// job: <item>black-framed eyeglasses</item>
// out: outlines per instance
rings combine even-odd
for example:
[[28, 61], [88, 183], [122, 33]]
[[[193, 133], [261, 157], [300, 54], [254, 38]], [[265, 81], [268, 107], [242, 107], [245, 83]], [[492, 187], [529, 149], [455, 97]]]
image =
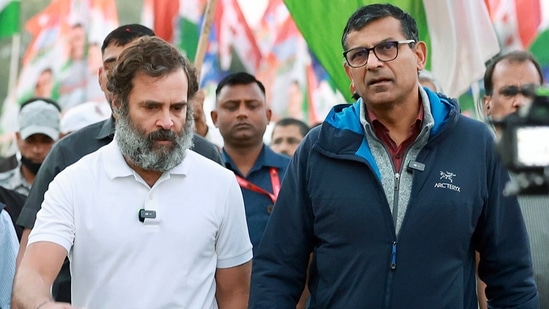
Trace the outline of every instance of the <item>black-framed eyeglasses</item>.
[[533, 98], [536, 94], [536, 90], [537, 86], [533, 84], [527, 84], [521, 87], [515, 86], [509, 86], [501, 88], [498, 92], [502, 95], [508, 97], [513, 97], [519, 94], [519, 93], [528, 98]]
[[354, 48], [343, 52], [343, 55], [348, 65], [353, 68], [358, 68], [363, 66], [367, 64], [368, 58], [371, 50], [373, 51], [375, 56], [382, 62], [388, 62], [393, 60], [398, 57], [398, 50], [400, 44], [408, 44], [415, 43], [415, 40], [411, 40], [391, 41], [385, 41], [378, 44], [371, 48], [361, 47]]

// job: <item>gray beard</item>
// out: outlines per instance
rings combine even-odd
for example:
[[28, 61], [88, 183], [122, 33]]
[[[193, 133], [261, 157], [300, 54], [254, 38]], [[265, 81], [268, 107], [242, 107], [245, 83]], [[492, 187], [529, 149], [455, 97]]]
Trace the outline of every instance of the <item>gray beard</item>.
[[[147, 170], [165, 172], [180, 164], [186, 156], [186, 150], [192, 147], [192, 141], [193, 135], [192, 126], [192, 122], [187, 121], [181, 132], [177, 133], [169, 130], [160, 130], [147, 134], [135, 126], [126, 114], [116, 120], [115, 124], [116, 140], [123, 156], [138, 167]], [[172, 145], [166, 145], [155, 147], [154, 141], [159, 139], [170, 140]]]

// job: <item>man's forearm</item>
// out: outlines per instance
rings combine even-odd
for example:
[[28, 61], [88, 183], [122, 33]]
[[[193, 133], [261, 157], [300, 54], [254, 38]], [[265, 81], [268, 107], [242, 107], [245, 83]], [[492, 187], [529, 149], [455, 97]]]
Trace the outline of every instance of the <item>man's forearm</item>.
[[249, 293], [243, 291], [243, 293], [235, 293], [231, 295], [226, 295], [220, 296], [219, 294], [217, 295], [216, 296], [219, 308], [220, 309], [244, 309], [248, 308], [248, 305]]
[[[16, 272], [13, 289], [12, 307], [22, 309], [35, 309], [42, 304], [44, 309], [50, 306], [55, 306], [47, 302], [54, 302], [50, 291], [54, 280], [57, 275], [68, 252], [63, 247], [57, 244], [49, 242], [35, 242], [28, 246]], [[55, 305], [58, 308], [63, 308], [63, 304]]]
[[251, 271], [251, 260], [241, 265], [229, 268], [218, 268], [216, 272], [216, 286], [217, 284], [216, 299], [220, 309], [247, 309], [248, 307]]
[[26, 249], [26, 247], [28, 243], [28, 237], [30, 233], [31, 230], [26, 228], [23, 231], [20, 243], [20, 245], [16, 261], [16, 268], [19, 267], [20, 264]]
[[50, 292], [51, 284], [47, 284], [39, 274], [30, 270], [21, 267], [17, 272], [14, 283], [12, 302], [12, 308], [19, 309], [35, 309], [40, 305], [49, 302], [54, 302]]

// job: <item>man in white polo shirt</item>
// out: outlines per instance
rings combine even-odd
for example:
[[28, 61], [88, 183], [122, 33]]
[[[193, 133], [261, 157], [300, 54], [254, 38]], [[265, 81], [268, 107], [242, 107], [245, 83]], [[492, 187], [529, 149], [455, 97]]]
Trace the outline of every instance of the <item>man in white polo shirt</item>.
[[68, 304], [54, 303], [50, 294], [50, 287], [67, 253], [71, 261], [72, 285], [72, 305], [76, 307], [97, 308], [247, 308], [252, 251], [247, 231], [242, 194], [232, 172], [188, 149], [192, 143], [193, 112], [188, 103], [198, 88], [194, 67], [173, 46], [156, 37], [143, 37], [123, 51], [109, 75], [108, 90], [114, 95], [112, 103], [116, 126], [114, 141], [63, 170], [51, 184], [29, 239], [29, 244], [17, 273], [14, 286], [14, 304], [20, 308], [70, 308]]

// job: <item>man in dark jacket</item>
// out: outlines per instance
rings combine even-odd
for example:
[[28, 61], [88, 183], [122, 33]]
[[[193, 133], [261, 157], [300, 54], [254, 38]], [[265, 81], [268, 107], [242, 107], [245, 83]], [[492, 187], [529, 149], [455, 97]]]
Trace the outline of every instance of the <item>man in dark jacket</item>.
[[306, 278], [309, 256], [313, 254], [309, 272], [310, 307], [316, 308], [477, 308], [475, 269], [475, 250], [481, 254], [479, 275], [487, 284], [486, 292], [492, 308], [539, 308], [539, 300], [533, 276], [527, 233], [516, 197], [502, 196], [502, 190], [509, 177], [497, 156], [492, 135], [483, 123], [460, 115], [458, 103], [419, 86], [418, 75], [426, 63], [426, 44], [419, 41], [416, 23], [410, 15], [389, 4], [375, 4], [359, 8], [349, 19], [342, 36], [346, 71], [360, 97], [356, 104], [335, 106], [321, 126], [314, 128], [302, 142], [289, 166], [276, 204], [253, 263], [250, 308], [293, 308], [298, 301]]
[[[536, 87], [543, 85], [544, 81], [541, 66], [530, 52], [518, 50], [499, 55], [488, 64], [484, 77], [485, 93], [484, 100], [484, 111], [491, 119], [498, 120], [516, 112], [533, 99]], [[549, 308], [549, 261], [547, 254], [549, 247], [549, 202], [549, 195], [525, 195], [519, 194], [518, 198], [529, 236], [533, 262], [534, 275], [540, 299], [540, 308]], [[479, 282], [480, 309], [488, 308], [486, 301], [482, 302], [484, 294], [484, 283]]]

